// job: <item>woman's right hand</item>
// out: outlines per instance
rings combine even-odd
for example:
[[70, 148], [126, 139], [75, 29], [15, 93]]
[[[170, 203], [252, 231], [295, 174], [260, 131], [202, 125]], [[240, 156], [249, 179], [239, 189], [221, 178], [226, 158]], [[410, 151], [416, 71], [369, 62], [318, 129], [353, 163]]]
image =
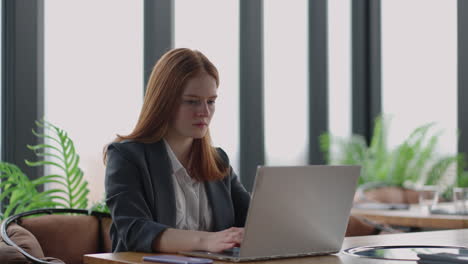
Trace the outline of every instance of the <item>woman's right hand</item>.
[[231, 227], [231, 228], [222, 231], [216, 232], [211, 232], [207, 233], [202, 239], [201, 243], [204, 250], [211, 252], [220, 252], [236, 246], [242, 243], [244, 232], [244, 228]]

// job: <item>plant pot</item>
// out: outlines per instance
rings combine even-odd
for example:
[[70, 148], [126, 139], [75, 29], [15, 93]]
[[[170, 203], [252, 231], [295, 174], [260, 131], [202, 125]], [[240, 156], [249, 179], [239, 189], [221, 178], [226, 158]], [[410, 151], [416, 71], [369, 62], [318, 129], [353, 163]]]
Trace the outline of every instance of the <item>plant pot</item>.
[[415, 204], [419, 203], [419, 194], [416, 190], [399, 187], [391, 186], [386, 187], [382, 187], [365, 191], [365, 195], [367, 199], [377, 202], [386, 203], [396, 203], [411, 204]]
[[372, 185], [361, 186], [358, 190], [355, 202], [372, 202], [385, 203], [408, 204], [419, 204], [419, 193], [417, 190], [405, 188], [397, 186], [393, 186], [382, 184], [374, 184]]

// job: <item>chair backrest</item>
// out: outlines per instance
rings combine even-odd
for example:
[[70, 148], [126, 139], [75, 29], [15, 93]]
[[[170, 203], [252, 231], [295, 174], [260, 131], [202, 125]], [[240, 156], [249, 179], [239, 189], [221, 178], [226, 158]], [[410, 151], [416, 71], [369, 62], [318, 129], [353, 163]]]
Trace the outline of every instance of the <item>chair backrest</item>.
[[112, 223], [112, 219], [109, 214], [109, 216], [99, 218], [101, 219], [100, 231], [101, 235], [101, 244], [100, 251], [103, 253], [111, 253], [112, 251], [112, 241], [110, 235], [110, 230]]
[[54, 257], [62, 260], [68, 264], [82, 264], [82, 255], [87, 254], [103, 252], [100, 226], [98, 218], [94, 216], [80, 215], [46, 215], [32, 218], [24, 219], [20, 225], [32, 233], [37, 239], [42, 248], [44, 255], [50, 257]]
[[[8, 241], [9, 238], [5, 239], [4, 232], [8, 227], [8, 221], [12, 222], [10, 218], [13, 218], [22, 227], [29, 231], [37, 240], [45, 256], [57, 258], [68, 264], [82, 264], [82, 259], [84, 254], [111, 252], [111, 243], [109, 233], [110, 226], [112, 221], [108, 214], [98, 213], [93, 213], [93, 215], [77, 215], [77, 213], [82, 214], [88, 214], [85, 210], [48, 209], [45, 213], [70, 212], [75, 215], [44, 215], [31, 218], [23, 218], [25, 215], [14, 218], [15, 216], [8, 218], [2, 225], [1, 229], [3, 238], [7, 244], [14, 243], [16, 241]], [[21, 252], [28, 259], [37, 263], [43, 263], [45, 262], [30, 257]], [[36, 214], [40, 213], [44, 214], [44, 211], [35, 210]]]

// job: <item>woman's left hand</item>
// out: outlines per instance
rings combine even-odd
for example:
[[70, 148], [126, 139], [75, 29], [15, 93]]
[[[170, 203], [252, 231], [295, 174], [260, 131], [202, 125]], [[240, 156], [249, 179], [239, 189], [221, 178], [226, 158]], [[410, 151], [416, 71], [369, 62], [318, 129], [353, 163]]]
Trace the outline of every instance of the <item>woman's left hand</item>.
[[210, 232], [206, 233], [206, 236], [202, 237], [201, 243], [203, 250], [214, 252], [220, 252], [239, 245], [242, 242], [244, 234], [244, 228], [231, 227], [231, 228], [222, 231], [216, 232]]

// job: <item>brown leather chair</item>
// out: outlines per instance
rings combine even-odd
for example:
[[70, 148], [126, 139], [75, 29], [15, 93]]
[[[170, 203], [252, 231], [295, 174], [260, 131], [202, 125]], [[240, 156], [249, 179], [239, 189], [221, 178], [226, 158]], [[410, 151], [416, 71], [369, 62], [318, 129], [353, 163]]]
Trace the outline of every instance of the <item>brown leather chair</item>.
[[1, 235], [0, 242], [0, 263], [39, 263], [44, 264], [55, 263], [78, 264], [82, 263], [83, 255], [87, 254], [111, 252], [111, 243], [109, 233], [110, 226], [112, 221], [109, 214], [97, 212], [88, 212], [87, 210], [67, 209], [40, 209], [12, 216], [6, 219], [2, 224], [0, 228]]

